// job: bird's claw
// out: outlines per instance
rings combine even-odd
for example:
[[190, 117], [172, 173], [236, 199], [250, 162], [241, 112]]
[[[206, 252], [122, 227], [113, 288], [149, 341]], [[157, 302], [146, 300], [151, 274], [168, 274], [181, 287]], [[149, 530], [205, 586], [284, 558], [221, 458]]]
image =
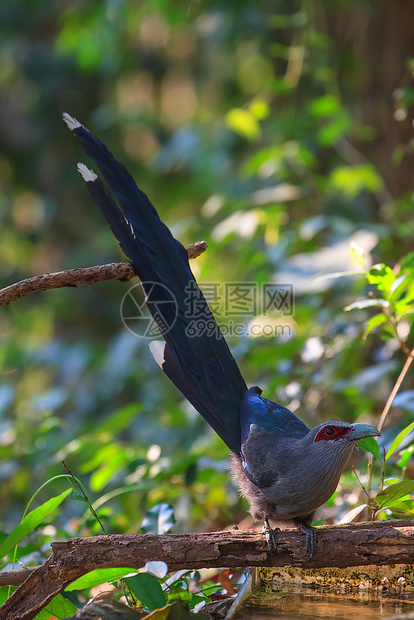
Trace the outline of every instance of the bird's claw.
[[267, 543], [269, 551], [272, 555], [276, 553], [277, 549], [277, 539], [275, 533], [279, 528], [272, 529], [266, 516], [264, 520], [263, 530], [265, 534]]
[[300, 523], [299, 528], [306, 536], [306, 549], [309, 554], [309, 560], [311, 560], [314, 554], [315, 549], [316, 545], [316, 532], [314, 527], [305, 523]]

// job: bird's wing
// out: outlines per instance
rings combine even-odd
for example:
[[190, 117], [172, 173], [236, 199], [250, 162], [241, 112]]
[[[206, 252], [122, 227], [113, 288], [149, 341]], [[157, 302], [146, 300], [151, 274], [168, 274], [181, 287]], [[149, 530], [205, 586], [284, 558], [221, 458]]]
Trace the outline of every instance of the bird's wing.
[[[240, 453], [240, 405], [242, 397], [247, 388], [238, 367], [202, 294], [189, 267], [187, 250], [172, 236], [170, 231], [162, 222], [146, 194], [139, 189], [126, 169], [92, 133], [69, 115], [64, 115], [65, 122], [78, 139], [86, 154], [95, 161], [106, 183], [107, 189], [96, 174], [80, 164], [79, 168], [92, 198], [99, 207], [126, 255], [131, 261], [143, 285], [149, 310], [157, 323], [166, 342], [165, 349], [156, 351], [163, 370], [230, 448], [233, 452]], [[196, 330], [191, 308], [197, 308]]]
[[[283, 441], [291, 439], [301, 439], [309, 433], [309, 428], [294, 414], [286, 408], [260, 396], [261, 390], [256, 386], [249, 389], [243, 396], [241, 408], [241, 416], [242, 448], [241, 452], [243, 469], [248, 478], [258, 487], [267, 487], [273, 484], [278, 474], [279, 463], [283, 458]], [[266, 462], [270, 456], [270, 462]]]

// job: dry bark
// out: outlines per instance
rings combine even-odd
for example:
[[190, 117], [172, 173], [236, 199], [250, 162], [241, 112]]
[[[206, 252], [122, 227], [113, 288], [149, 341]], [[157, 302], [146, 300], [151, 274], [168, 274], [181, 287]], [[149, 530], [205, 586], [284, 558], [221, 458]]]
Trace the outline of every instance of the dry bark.
[[[85, 268], [78, 268], [58, 272], [39, 275], [20, 281], [0, 290], [0, 307], [7, 305], [20, 298], [35, 292], [64, 287], [75, 287], [79, 284], [92, 284], [104, 281], [113, 280], [128, 281], [136, 276], [133, 266], [129, 263], [111, 263], [109, 264]], [[208, 247], [205, 241], [199, 241], [186, 247], [190, 259], [196, 258], [204, 252]]]
[[414, 520], [389, 520], [383, 521], [337, 526], [317, 527], [317, 547], [313, 558], [310, 562], [304, 544], [304, 535], [296, 530], [288, 530], [278, 533], [278, 552], [274, 555], [269, 554], [265, 538], [260, 531], [252, 530], [179, 535], [114, 535], [85, 538], [75, 538], [65, 542], [52, 543], [52, 554], [45, 564], [36, 569], [0, 608], [0, 620], [28, 620], [32, 618], [71, 582], [90, 571], [99, 568], [120, 567], [141, 568], [147, 561], [156, 560], [166, 562], [170, 571], [206, 567], [277, 566], [289, 565], [305, 568], [338, 567], [396, 564], [414, 564]]

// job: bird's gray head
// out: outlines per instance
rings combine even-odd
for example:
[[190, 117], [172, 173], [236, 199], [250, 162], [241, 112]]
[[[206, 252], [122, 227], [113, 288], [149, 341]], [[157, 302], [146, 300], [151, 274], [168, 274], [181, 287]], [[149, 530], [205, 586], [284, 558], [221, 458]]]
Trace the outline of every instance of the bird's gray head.
[[309, 514], [326, 501], [332, 495], [336, 488], [340, 477], [347, 463], [358, 440], [368, 437], [379, 436], [379, 430], [367, 424], [352, 424], [347, 422], [334, 420], [322, 423], [313, 428], [300, 442], [302, 446], [297, 446], [295, 461], [299, 464], [295, 474], [302, 491], [301, 504], [302, 514]]
[[379, 431], [374, 427], [367, 424], [357, 423], [353, 424], [342, 421], [327, 421], [316, 426], [309, 432], [313, 443], [322, 442], [322, 445], [330, 445], [338, 449], [340, 445], [348, 446], [364, 438], [378, 436], [380, 435]]
[[314, 427], [305, 438], [305, 440], [315, 458], [318, 459], [321, 466], [331, 471], [342, 471], [346, 464], [357, 442], [363, 438], [379, 436], [380, 434], [376, 428], [367, 424], [358, 423], [352, 424], [347, 422], [335, 420], [324, 422]]

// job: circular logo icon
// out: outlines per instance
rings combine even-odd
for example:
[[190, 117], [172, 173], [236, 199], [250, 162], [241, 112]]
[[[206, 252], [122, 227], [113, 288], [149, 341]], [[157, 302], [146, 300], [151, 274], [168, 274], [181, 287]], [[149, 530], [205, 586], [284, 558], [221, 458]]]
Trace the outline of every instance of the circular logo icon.
[[141, 282], [130, 288], [124, 296], [121, 302], [120, 313], [124, 326], [132, 333], [138, 337], [152, 339], [165, 334], [171, 329], [177, 320], [178, 306], [175, 297], [169, 288], [161, 283], [153, 282]]

